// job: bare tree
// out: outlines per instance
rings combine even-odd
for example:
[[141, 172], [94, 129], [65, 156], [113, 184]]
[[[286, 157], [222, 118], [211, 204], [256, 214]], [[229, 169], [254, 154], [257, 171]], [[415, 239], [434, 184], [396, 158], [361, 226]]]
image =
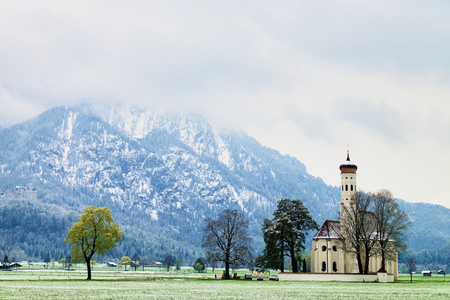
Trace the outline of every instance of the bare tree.
[[206, 256], [209, 261], [222, 261], [225, 265], [225, 278], [230, 279], [230, 274], [229, 270], [231, 265], [238, 266], [248, 262], [250, 254], [248, 246], [251, 240], [247, 232], [249, 223], [244, 218], [242, 214], [236, 210], [230, 210], [226, 209], [215, 219], [208, 218], [205, 220], [206, 226], [205, 226], [202, 246], [206, 251]]
[[405, 236], [405, 231], [410, 223], [409, 219], [405, 212], [401, 211], [397, 202], [393, 197], [391, 192], [387, 190], [379, 190], [375, 196], [374, 201], [374, 213], [376, 217], [377, 230], [378, 249], [377, 249], [382, 258], [380, 267], [385, 268], [386, 260], [395, 260], [397, 256], [397, 251], [400, 249], [406, 249], [406, 245], [404, 244]]
[[341, 233], [340, 241], [345, 251], [354, 253], [356, 257], [360, 274], [367, 274], [369, 270], [369, 265], [370, 257], [376, 254], [376, 245], [377, 241], [376, 237], [377, 227], [375, 214], [369, 211], [375, 195], [358, 191], [353, 196], [351, 200], [351, 204], [343, 208], [343, 215], [340, 219]]
[[407, 259], [406, 257], [406, 264], [408, 268], [410, 275], [410, 281], [412, 284], [412, 275], [415, 270], [416, 266], [416, 265], [413, 258], [412, 257], [408, 257]]
[[146, 267], [149, 263], [146, 257], [143, 257], [141, 260], [141, 262], [142, 270], [145, 271], [145, 265]]
[[136, 272], [138, 266], [139, 266], [141, 262], [140, 261], [140, 256], [136, 253], [134, 253], [131, 259], [131, 267], [134, 267]]
[[170, 267], [174, 265], [175, 263], [176, 265], [176, 260], [175, 256], [171, 255], [172, 254], [167, 254], [164, 260], [164, 264], [167, 268], [167, 272], [171, 271], [170, 270]]

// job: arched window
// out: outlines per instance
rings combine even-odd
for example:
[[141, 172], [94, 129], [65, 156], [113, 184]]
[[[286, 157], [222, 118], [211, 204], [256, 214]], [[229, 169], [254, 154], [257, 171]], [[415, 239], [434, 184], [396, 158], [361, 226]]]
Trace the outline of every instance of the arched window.
[[337, 263], [335, 260], [333, 263], [333, 271], [336, 272], [337, 272]]
[[337, 251], [337, 247], [335, 245], [332, 247], [333, 251]]
[[349, 186], [351, 187], [351, 191], [353, 191], [353, 185]]
[[322, 251], [326, 251], [327, 249], [328, 248], [324, 245], [323, 247], [322, 245]]
[[324, 260], [322, 263], [322, 267], [321, 271], [324, 272], [326, 271], [326, 263]]
[[344, 190], [344, 186], [342, 184], [342, 192]]
[[346, 185], [345, 188], [346, 191], [348, 191], [348, 185]]

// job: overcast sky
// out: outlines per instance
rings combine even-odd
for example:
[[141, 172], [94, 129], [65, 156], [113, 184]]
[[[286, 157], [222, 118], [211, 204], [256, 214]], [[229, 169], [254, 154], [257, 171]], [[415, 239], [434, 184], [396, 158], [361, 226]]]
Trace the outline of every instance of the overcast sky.
[[352, 160], [358, 165], [358, 189], [374, 192], [383, 188], [391, 190], [396, 197], [412, 202], [427, 202], [450, 206], [450, 1], [442, 1], [122, 1], [0, 1], [0, 125], [5, 127], [26, 120], [51, 107], [59, 105], [73, 105], [83, 102], [124, 102], [154, 109], [203, 112], [214, 125], [243, 130], [265, 145], [296, 157], [306, 165], [308, 172], [335, 186], [340, 185], [339, 166], [345, 159], [348, 143]]

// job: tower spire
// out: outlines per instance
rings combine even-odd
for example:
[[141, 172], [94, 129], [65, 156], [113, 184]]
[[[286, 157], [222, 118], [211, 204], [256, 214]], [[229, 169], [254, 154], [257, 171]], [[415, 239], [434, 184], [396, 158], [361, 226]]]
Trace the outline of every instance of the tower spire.
[[346, 161], [350, 161], [349, 152], [349, 144], [347, 144], [347, 157]]

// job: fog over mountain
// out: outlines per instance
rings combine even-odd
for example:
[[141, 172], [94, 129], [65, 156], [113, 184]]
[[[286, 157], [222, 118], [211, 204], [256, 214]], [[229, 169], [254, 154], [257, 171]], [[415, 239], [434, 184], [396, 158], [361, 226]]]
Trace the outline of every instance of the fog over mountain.
[[[159, 113], [129, 106], [99, 106], [83, 105], [74, 107], [55, 107], [30, 120], [0, 131], [0, 212], [1, 216], [0, 231], [3, 238], [0, 242], [0, 252], [19, 259], [42, 259], [46, 257], [57, 260], [69, 253], [69, 247], [62, 243], [68, 229], [87, 205], [110, 206], [113, 216], [124, 232], [124, 239], [108, 258], [137, 254], [160, 260], [168, 253], [176, 255], [187, 262], [203, 254], [200, 250], [203, 222], [206, 217], [215, 217], [225, 208], [237, 209], [243, 212], [250, 223], [254, 255], [258, 255], [263, 246], [261, 230], [263, 219], [271, 216], [279, 198], [302, 199], [317, 222], [337, 218], [340, 199], [340, 188], [326, 185], [321, 179], [308, 174], [304, 165], [296, 159], [263, 146], [251, 137], [242, 132], [214, 129], [203, 115], [195, 114]], [[425, 212], [431, 213], [442, 224], [449, 223], [450, 210], [441, 206], [402, 202], [402, 206], [412, 218], [413, 223], [410, 247], [416, 250], [428, 248], [437, 249], [450, 239], [450, 234], [435, 223], [423, 222]], [[336, 173], [338, 177], [338, 167], [340, 162], [336, 162]]]

